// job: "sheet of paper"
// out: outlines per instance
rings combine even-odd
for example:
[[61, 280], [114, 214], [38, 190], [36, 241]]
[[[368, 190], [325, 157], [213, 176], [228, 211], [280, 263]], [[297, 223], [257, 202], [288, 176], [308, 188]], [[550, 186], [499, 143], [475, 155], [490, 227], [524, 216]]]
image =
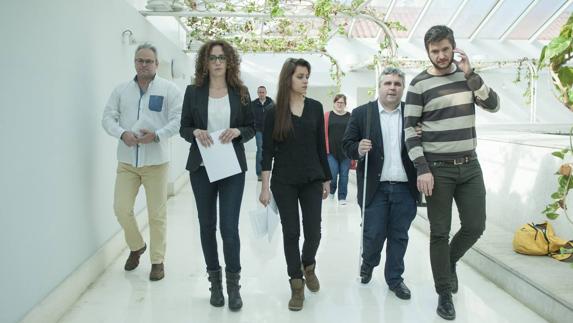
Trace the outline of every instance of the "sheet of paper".
[[151, 131], [155, 131], [154, 127], [152, 125], [145, 117], [145, 115], [142, 116], [142, 117], [135, 122], [131, 129], [131, 131], [135, 133], [136, 137], [140, 137], [144, 135], [141, 133], [141, 129], [146, 129]]
[[279, 216], [278, 207], [274, 198], [271, 193], [271, 200], [268, 206], [266, 207], [267, 211], [267, 227], [268, 241], [271, 242], [272, 238], [280, 220]]
[[254, 234], [256, 238], [261, 238], [266, 235], [269, 242], [271, 242], [275, 231], [280, 221], [278, 210], [278, 208], [274, 199], [271, 194], [271, 200], [269, 204], [265, 207], [260, 207], [250, 212], [250, 217], [252, 229]]
[[225, 144], [221, 143], [219, 139], [220, 134], [225, 130], [223, 129], [209, 133], [213, 141], [213, 145], [206, 147], [198, 143], [199, 148], [207, 174], [211, 183], [216, 181], [222, 179], [232, 176], [241, 172], [241, 170], [232, 142]]
[[267, 233], [268, 229], [267, 224], [267, 208], [258, 208], [251, 211], [250, 214], [251, 225], [253, 230], [254, 235], [256, 238], [260, 238], [264, 237]]

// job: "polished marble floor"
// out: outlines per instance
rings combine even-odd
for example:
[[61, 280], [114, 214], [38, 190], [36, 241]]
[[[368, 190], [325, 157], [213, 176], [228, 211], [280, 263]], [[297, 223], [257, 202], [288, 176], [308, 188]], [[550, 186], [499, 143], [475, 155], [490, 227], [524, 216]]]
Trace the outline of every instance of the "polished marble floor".
[[[242, 295], [244, 306], [240, 312], [230, 312], [227, 307], [216, 308], [209, 305], [209, 291], [200, 244], [198, 224], [193, 196], [188, 184], [168, 203], [168, 249], [166, 261], [166, 278], [158, 282], [149, 282], [148, 277], [150, 266], [147, 251], [143, 257], [140, 266], [132, 272], [123, 271], [127, 250], [100, 276], [69, 310], [60, 323], [145, 322], [297, 322], [444, 322], [436, 313], [437, 297], [434, 291], [429, 260], [428, 237], [414, 228], [410, 229], [410, 242], [406, 258], [405, 281], [412, 291], [412, 300], [401, 300], [388, 290], [383, 278], [383, 267], [375, 268], [373, 279], [367, 286], [358, 281], [358, 263], [360, 227], [360, 212], [355, 200], [355, 187], [349, 183], [349, 205], [339, 205], [333, 200], [325, 200], [323, 206], [323, 235], [317, 258], [317, 274], [321, 282], [321, 290], [317, 293], [307, 292], [303, 311], [293, 313], [286, 308], [290, 292], [283, 253], [280, 226], [270, 242], [265, 238], [255, 238], [248, 213], [258, 207], [257, 199], [260, 186], [253, 173], [248, 172], [241, 214]], [[457, 314], [456, 322], [545, 322], [540, 317], [463, 263], [458, 266], [460, 290], [454, 297]]]

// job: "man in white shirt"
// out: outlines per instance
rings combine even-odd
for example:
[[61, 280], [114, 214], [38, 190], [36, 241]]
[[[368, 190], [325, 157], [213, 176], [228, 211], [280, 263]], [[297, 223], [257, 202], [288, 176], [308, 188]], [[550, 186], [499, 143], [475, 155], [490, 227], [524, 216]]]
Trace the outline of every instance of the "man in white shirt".
[[[416, 185], [416, 169], [407, 154], [404, 142], [403, 102], [401, 100], [404, 89], [405, 76], [403, 72], [396, 68], [388, 67], [381, 74], [379, 85], [379, 98], [353, 110], [342, 141], [344, 151], [349, 158], [358, 160], [357, 174], [358, 194], [358, 202], [364, 210], [362, 263], [361, 268], [361, 282], [366, 284], [371, 280], [373, 268], [379, 265], [381, 258], [381, 252], [386, 241], [386, 255], [384, 275], [389, 288], [399, 299], [411, 299], [411, 294], [402, 277], [404, 270], [404, 256], [407, 248], [409, 227], [416, 214], [416, 201], [420, 198]], [[368, 153], [368, 172], [366, 176], [366, 192], [363, 192], [365, 163], [365, 154]], [[364, 193], [366, 196], [364, 205], [362, 205]]]
[[140, 185], [144, 186], [146, 195], [150, 233], [150, 255], [152, 267], [149, 280], [161, 280], [164, 276], [164, 258], [166, 246], [166, 218], [167, 184], [169, 161], [169, 150], [168, 139], [179, 131], [182, 102], [182, 94], [174, 83], [157, 76], [158, 61], [157, 50], [152, 44], [144, 43], [136, 49], [134, 61], [137, 75], [133, 79], [115, 88], [106, 105], [102, 121], [103, 127], [108, 134], [119, 139], [117, 153], [118, 163], [114, 199], [114, 210], [118, 220], [124, 231], [126, 241], [131, 251], [124, 267], [127, 272], [133, 270], [138, 266], [140, 257], [145, 251], [147, 246], [139, 230], [133, 211], [135, 201]]

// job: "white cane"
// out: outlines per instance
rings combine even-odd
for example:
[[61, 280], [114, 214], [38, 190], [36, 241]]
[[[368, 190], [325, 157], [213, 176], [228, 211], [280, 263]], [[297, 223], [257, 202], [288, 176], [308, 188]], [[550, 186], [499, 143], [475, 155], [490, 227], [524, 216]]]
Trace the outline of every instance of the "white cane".
[[[362, 197], [361, 218], [361, 225], [360, 248], [360, 252], [358, 256], [358, 269], [359, 277], [360, 279], [361, 268], [361, 264], [363, 249], [363, 243], [365, 224], [366, 191], [367, 183], [368, 161], [369, 156], [369, 152], [366, 152], [365, 157], [364, 177], [363, 182], [363, 193]], [[367, 109], [366, 124], [365, 139], [369, 139], [370, 131], [370, 121], [371, 109], [369, 106]]]

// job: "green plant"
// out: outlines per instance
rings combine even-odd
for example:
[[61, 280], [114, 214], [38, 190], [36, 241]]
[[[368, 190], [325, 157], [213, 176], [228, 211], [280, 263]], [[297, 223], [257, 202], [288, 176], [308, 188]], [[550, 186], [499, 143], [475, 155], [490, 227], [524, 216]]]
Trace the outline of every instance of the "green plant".
[[[267, 0], [263, 6], [254, 1], [234, 2], [229, 0], [217, 1], [205, 2], [205, 7], [208, 11], [227, 12], [259, 13], [268, 14], [268, 17], [223, 18], [214, 16], [189, 18], [187, 23], [190, 31], [188, 36], [192, 40], [204, 42], [211, 39], [225, 39], [242, 52], [296, 52], [319, 53], [327, 57], [331, 61], [330, 75], [335, 84], [338, 92], [344, 75], [339, 64], [334, 57], [327, 52], [326, 45], [335, 33], [344, 34], [348, 25], [348, 19], [359, 15], [363, 15], [381, 21], [381, 14], [370, 8], [364, 7], [365, 0], [354, 0], [348, 5], [336, 0], [318, 0], [312, 6], [312, 12], [318, 19], [295, 20], [285, 18], [290, 6], [278, 0]], [[404, 30], [403, 26], [397, 22], [381, 22], [389, 29]], [[384, 48], [388, 46], [389, 40], [387, 34], [375, 59], [381, 60]], [[194, 0], [186, 0], [187, 5], [191, 8], [196, 7]]]
[[517, 83], [521, 82], [522, 78], [522, 72], [524, 63], [529, 65], [526, 69], [525, 76], [527, 83], [526, 89], [523, 94], [526, 103], [530, 105], [533, 96], [532, 89], [531, 85], [534, 79], [538, 79], [537, 73], [533, 70], [528, 67], [537, 65], [536, 60], [525, 57], [517, 60], [517, 70], [516, 77], [513, 83]]
[[573, 58], [573, 12], [565, 23], [561, 28], [559, 36], [551, 40], [549, 44], [543, 47], [539, 60], [538, 70], [548, 67], [554, 84], [556, 89], [559, 93], [559, 99], [569, 110], [573, 111], [573, 67], [567, 63]]
[[[546, 67], [549, 67], [553, 83], [559, 94], [559, 100], [571, 111], [573, 111], [573, 68], [567, 64], [573, 57], [573, 13], [567, 21], [561, 28], [559, 35], [551, 41], [548, 45], [544, 46], [541, 52], [538, 65], [538, 71]], [[551, 194], [552, 202], [541, 212], [551, 219], [556, 219], [559, 215], [559, 210], [563, 211], [569, 221], [573, 223], [567, 212], [567, 205], [566, 200], [570, 189], [573, 189], [572, 172], [572, 168], [573, 164], [567, 163], [561, 165], [559, 171], [556, 172], [558, 184], [557, 191]], [[573, 156], [573, 126], [569, 133], [570, 144], [568, 148], [553, 152], [552, 155], [563, 160]]]
[[[552, 202], [546, 206], [546, 208], [541, 212], [546, 215], [549, 219], [556, 219], [559, 215], [558, 211], [561, 209], [565, 214], [568, 220], [573, 223], [568, 214], [567, 213], [567, 197], [569, 193], [569, 190], [573, 188], [573, 181], [571, 181], [573, 174], [573, 164], [569, 163], [563, 163], [555, 174], [558, 175], [557, 182], [558, 184], [557, 191], [551, 194]], [[568, 156], [573, 158], [573, 126], [570, 130], [569, 135], [570, 143], [569, 148], [565, 148], [561, 150], [553, 152], [552, 155], [562, 160], [566, 160]]]

